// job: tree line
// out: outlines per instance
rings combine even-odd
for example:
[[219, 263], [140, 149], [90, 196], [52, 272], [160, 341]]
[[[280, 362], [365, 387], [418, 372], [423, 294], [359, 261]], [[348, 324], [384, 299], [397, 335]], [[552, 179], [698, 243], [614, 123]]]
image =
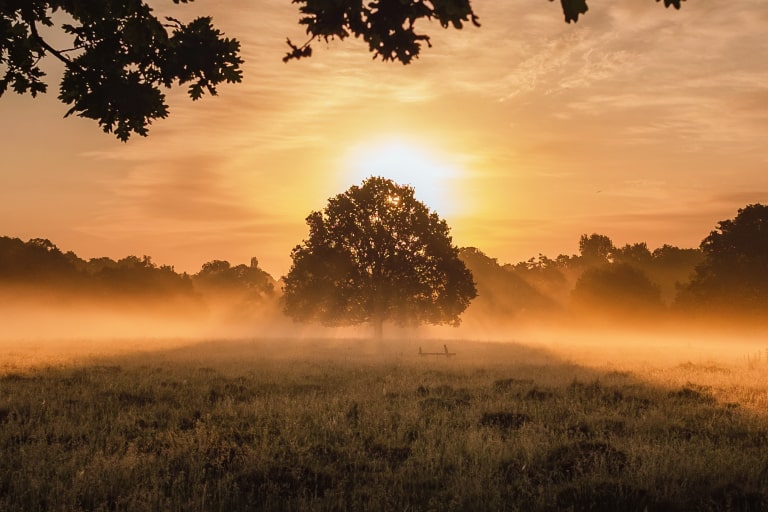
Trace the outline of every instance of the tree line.
[[651, 251], [645, 242], [616, 247], [608, 236], [594, 233], [581, 235], [578, 254], [549, 257], [543, 254], [515, 264], [502, 264], [475, 248], [463, 248], [461, 255], [477, 280], [479, 293], [477, 312], [490, 313], [497, 318], [515, 322], [523, 318], [549, 318], [556, 316], [585, 320], [590, 319], [641, 320], [649, 315], [666, 313], [677, 309], [679, 292], [690, 283], [691, 276], [704, 259], [704, 253], [699, 249], [664, 245]]
[[[150, 257], [129, 256], [116, 260], [104, 257], [85, 260], [70, 251], [64, 252], [49, 240], [37, 238], [25, 242], [17, 238], [0, 237], [0, 287], [9, 292], [25, 289], [42, 289], [57, 292], [57, 297], [119, 298], [143, 301], [184, 297], [209, 303], [234, 299], [239, 308], [252, 311], [278, 305], [292, 318], [341, 325], [382, 319], [399, 323], [456, 323], [464, 310], [466, 319], [488, 318], [497, 323], [512, 325], [520, 321], [559, 318], [582, 319], [598, 318], [642, 322], [653, 316], [684, 315], [709, 318], [731, 316], [761, 320], [768, 305], [768, 205], [748, 204], [732, 219], [720, 221], [696, 249], [665, 245], [651, 250], [644, 241], [617, 247], [608, 236], [596, 233], [581, 235], [578, 254], [549, 257], [542, 254], [514, 264], [503, 264], [474, 247], [453, 250], [444, 223], [410, 203], [409, 187], [392, 189], [388, 179], [375, 182], [394, 216], [391, 221], [397, 228], [397, 243], [388, 248], [390, 262], [367, 260], [364, 270], [354, 269], [358, 280], [368, 279], [365, 268], [381, 264], [381, 272], [390, 272], [376, 290], [382, 296], [394, 296], [394, 302], [376, 302], [371, 307], [355, 289], [368, 293], [365, 282], [353, 281], [330, 263], [344, 258], [339, 246], [328, 233], [346, 217], [343, 207], [334, 219], [315, 211], [307, 220], [314, 225], [309, 238], [294, 250], [294, 268], [279, 282], [258, 266], [256, 257], [247, 264], [233, 265], [223, 260], [210, 260], [196, 274], [178, 273], [171, 266], [155, 264]], [[449, 260], [455, 256], [464, 264], [474, 286], [470, 288], [460, 268], [448, 288], [463, 287], [446, 300], [442, 294], [456, 267], [436, 275], [427, 241], [412, 255], [403, 240], [423, 240], [440, 233], [439, 251]], [[387, 210], [379, 210], [362, 215], [364, 225], [350, 226], [351, 231], [392, 229], [383, 223]], [[407, 205], [426, 225], [420, 233], [406, 237], [408, 221], [399, 213]], [[307, 265], [294, 272], [298, 262], [313, 258], [322, 265]], [[356, 194], [366, 193], [365, 186], [353, 188]], [[430, 301], [441, 304], [439, 309], [429, 308]], [[342, 193], [334, 204], [349, 199]], [[369, 233], [359, 240], [376, 240]], [[5, 293], [5, 300], [13, 300], [13, 293]], [[427, 284], [425, 275], [436, 282]], [[348, 258], [343, 268], [350, 270]]]
[[71, 251], [64, 252], [48, 239], [34, 238], [25, 242], [17, 238], [0, 237], [0, 290], [4, 300], [13, 300], [14, 296], [28, 297], [32, 293], [47, 292], [40, 295], [44, 300], [66, 304], [74, 300], [82, 299], [147, 305], [153, 307], [159, 302], [182, 299], [189, 303], [201, 305], [219, 300], [236, 300], [246, 306], [262, 303], [275, 296], [276, 285], [271, 276], [258, 266], [258, 259], [252, 258], [249, 264], [232, 265], [228, 261], [216, 260], [205, 263], [196, 274], [178, 273], [172, 266], [155, 264], [151, 257], [130, 255], [116, 260], [106, 257], [83, 259]]
[[764, 322], [768, 299], [768, 205], [752, 204], [738, 210], [736, 218], [720, 221], [697, 248], [681, 248], [666, 244], [651, 251], [644, 241], [617, 247], [608, 236], [595, 233], [581, 235], [578, 255], [560, 255], [553, 259], [541, 254], [526, 261], [503, 265], [474, 248], [463, 249], [461, 255], [478, 282], [477, 308], [467, 313], [490, 311], [497, 318], [515, 319], [559, 315], [578, 320], [611, 319], [622, 322], [646, 322], [650, 318], [678, 316], [699, 320], [734, 320]]

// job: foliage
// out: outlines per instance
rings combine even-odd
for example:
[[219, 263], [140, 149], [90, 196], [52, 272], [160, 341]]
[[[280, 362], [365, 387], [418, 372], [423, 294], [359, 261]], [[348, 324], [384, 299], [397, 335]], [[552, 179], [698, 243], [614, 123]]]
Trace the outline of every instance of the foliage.
[[725, 309], [732, 312], [763, 313], [768, 302], [768, 205], [758, 204], [751, 204], [739, 210], [735, 218], [718, 222], [717, 226], [702, 242], [700, 247], [704, 255], [704, 261], [698, 266], [690, 283], [681, 290], [679, 301], [683, 306]]
[[678, 267], [688, 267], [693, 268], [701, 262], [704, 254], [697, 248], [680, 248], [666, 244], [662, 246], [656, 249], [652, 253], [652, 259], [662, 266], [671, 268]]
[[688, 248], [684, 249], [666, 244], [651, 251], [647, 248], [647, 244], [643, 243], [627, 244], [623, 247], [616, 248], [613, 253], [613, 263], [621, 263], [629, 265], [646, 274], [651, 281], [660, 288], [662, 297], [665, 304], [672, 304], [679, 288], [690, 280], [693, 270], [702, 260], [702, 252], [697, 248]]
[[64, 253], [48, 239], [31, 239], [26, 243], [16, 238], [0, 237], [0, 285], [10, 286], [83, 297], [119, 298], [179, 295], [193, 295], [192, 282], [186, 274], [177, 274], [171, 266], [154, 264], [149, 256], [128, 256], [116, 261], [108, 257], [96, 258], [86, 261], [71, 252]]
[[[168, 116], [168, 106], [161, 88], [188, 84], [188, 94], [195, 101], [207, 92], [214, 96], [221, 82], [240, 82], [242, 77], [239, 41], [227, 38], [213, 27], [211, 17], [202, 17], [185, 24], [175, 18], [157, 19], [148, 4], [141, 0], [105, 0], [82, 2], [67, 0], [1, 0], [0, 8], [0, 64], [6, 71], [0, 79], [0, 96], [10, 87], [19, 94], [30, 93], [33, 97], [48, 90], [39, 61], [49, 53], [65, 64], [65, 71], [59, 88], [59, 99], [70, 107], [65, 116], [74, 114], [96, 120], [106, 133], [112, 132], [122, 141], [128, 140], [132, 133], [146, 135], [151, 121]], [[41, 28], [54, 26], [54, 15], [61, 19], [60, 12], [71, 22], [61, 23], [61, 29], [72, 38], [71, 48], [63, 50], [55, 49], [41, 34]]]
[[193, 290], [191, 281], [188, 275], [178, 275], [171, 266], [165, 265], [159, 266], [152, 262], [151, 257], [145, 255], [141, 258], [131, 255], [115, 261], [108, 258], [98, 258], [93, 267], [88, 268], [89, 274], [97, 284], [102, 294], [119, 296], [124, 295], [140, 296], [145, 295], [167, 295], [177, 293], [191, 294]]
[[646, 266], [652, 261], [653, 257], [645, 242], [641, 242], [641, 243], [629, 244], [619, 248], [614, 248], [612, 255], [614, 261], [618, 263], [623, 263], [632, 264], [640, 266]]
[[[298, 23], [305, 26], [310, 39], [300, 47], [288, 39], [289, 50], [283, 61], [312, 56], [311, 43], [316, 40], [326, 41], [336, 38], [343, 40], [351, 36], [362, 39], [367, 43], [374, 58], [380, 57], [385, 61], [391, 60], [407, 64], [419, 55], [423, 43], [431, 48], [430, 36], [416, 31], [416, 23], [422, 20], [428, 21], [435, 20], [444, 28], [451, 27], [461, 30], [467, 22], [480, 27], [478, 15], [472, 9], [470, 0], [374, 0], [370, 2], [359, 0], [291, 0], [300, 5], [299, 10], [303, 16]], [[580, 15], [586, 13], [588, 9], [586, 0], [560, 0], [566, 22], [577, 22]], [[664, 0], [666, 8], [672, 5], [679, 10], [681, 0]]]
[[[565, 16], [565, 21], [568, 23], [578, 21], [579, 15], [584, 14], [588, 11], [587, 0], [561, 0], [562, 9]], [[682, 0], [664, 0], [665, 7], [673, 6], [677, 9], [680, 9]], [[655, 0], [658, 2], [662, 0]]]
[[587, 269], [577, 281], [572, 294], [572, 300], [581, 308], [588, 308], [595, 312], [604, 312], [626, 316], [640, 316], [649, 311], [658, 311], [662, 309], [661, 292], [659, 286], [652, 282], [644, 272], [626, 263], [617, 263]]
[[275, 289], [272, 277], [258, 266], [258, 260], [254, 257], [249, 265], [242, 264], [233, 266], [227, 261], [213, 260], [204, 264], [199, 272], [193, 276], [193, 281], [198, 289], [210, 293], [238, 294], [242, 295], [247, 299], [259, 301], [274, 294]]
[[[582, 289], [575, 294], [575, 305], [588, 303], [600, 310], [618, 312], [633, 303], [632, 297], [636, 292], [647, 298], [646, 305], [656, 304], [657, 290], [664, 304], [672, 304], [679, 288], [687, 283], [695, 267], [702, 259], [702, 252], [698, 249], [683, 249], [666, 244], [651, 251], [645, 242], [641, 242], [615, 247], [610, 237], [601, 234], [581, 235], [579, 242], [580, 256], [559, 255], [555, 260], [541, 254], [535, 258], [505, 267], [521, 277], [543, 294], [562, 304], [570, 302], [574, 297], [572, 293], [577, 287]], [[623, 293], [627, 296], [617, 302], [613, 300]], [[621, 290], [624, 285], [631, 286], [631, 290]]]
[[590, 235], [583, 234], [580, 238], [579, 247], [581, 257], [584, 263], [591, 265], [607, 263], [613, 254], [615, 249], [612, 240], [607, 236], [594, 233]]
[[0, 282], [12, 283], [29, 282], [51, 284], [74, 279], [78, 276], [78, 271], [69, 258], [65, 255], [49, 239], [31, 239], [26, 243], [17, 238], [0, 237]]
[[[476, 248], [462, 248], [457, 255], [472, 275], [478, 296], [462, 317], [473, 325], [492, 323], [501, 324], [546, 318], [553, 320], [579, 302], [570, 300], [578, 281], [586, 274], [579, 287], [588, 290], [592, 306], [605, 311], [621, 309], [638, 289], [626, 286], [627, 272], [642, 275], [660, 290], [662, 303], [670, 305], [679, 289], [681, 297], [688, 296], [686, 286], [694, 269], [704, 258], [700, 249], [683, 249], [669, 245], [650, 251], [645, 243], [636, 243], [612, 250], [612, 261], [562, 255], [553, 259], [544, 255], [514, 264], [503, 265]], [[259, 267], [255, 257], [249, 264], [234, 265], [222, 260], [210, 260], [193, 276], [176, 273], [171, 266], [154, 264], [150, 257], [128, 256], [117, 261], [106, 257], [83, 260], [71, 251], [64, 253], [48, 239], [33, 239], [26, 242], [14, 238], [0, 237], [0, 287], [53, 292], [74, 297], [143, 299], [166, 297], [174, 294], [200, 300], [220, 313], [245, 318], [255, 314], [277, 314], [279, 294], [276, 281]], [[317, 256], [317, 264], [330, 272], [334, 262]], [[307, 296], [307, 308], [319, 304]], [[603, 235], [593, 235], [594, 240], [609, 239]], [[337, 321], [325, 323], [343, 324], [340, 314]], [[620, 266], [628, 266], [635, 270], [621, 270]], [[617, 293], [629, 296], [617, 300]], [[50, 294], [34, 294], [42, 298]]]
[[[65, 72], [59, 88], [59, 99], [70, 107], [67, 113], [95, 120], [105, 131], [126, 142], [132, 134], [147, 135], [149, 126], [154, 120], [167, 117], [169, 112], [162, 88], [187, 84], [190, 97], [196, 101], [206, 92], [215, 96], [219, 83], [240, 82], [242, 78], [239, 41], [225, 37], [213, 26], [211, 17], [200, 17], [186, 24], [172, 17], [159, 20], [146, 0], [105, 0], [95, 1], [49, 0], [0, 0], [0, 97], [9, 87], [17, 93], [36, 95], [48, 91], [40, 61], [49, 54], [65, 64]], [[283, 61], [312, 56], [311, 43], [316, 40], [345, 39], [350, 36], [364, 39], [374, 57], [408, 64], [419, 55], [423, 43], [431, 47], [429, 35], [416, 32], [415, 24], [420, 20], [437, 20], [442, 27], [462, 28], [468, 22], [479, 27], [478, 17], [467, 0], [291, 0], [299, 5], [300, 21], [310, 38], [301, 47], [288, 40], [289, 50]], [[68, 49], [56, 49], [40, 30], [54, 27], [54, 20], [63, 19], [59, 28], [73, 39]], [[586, 0], [560, 0], [566, 22], [577, 21], [587, 10]], [[665, 6], [679, 8], [681, 0], [664, 0]], [[194, 0], [172, 0], [177, 4]]]
[[555, 279], [563, 278], [562, 271], [575, 265], [576, 256], [570, 256], [562, 254], [553, 259], [541, 253], [536, 257], [532, 257], [525, 261], [520, 262], [516, 264], [508, 264], [504, 266], [508, 269], [525, 273], [533, 273], [549, 275]]
[[351, 0], [294, 0], [303, 16], [298, 23], [306, 26], [306, 31], [311, 37], [310, 41], [300, 47], [287, 40], [291, 50], [283, 60], [311, 56], [310, 42], [315, 39], [329, 40], [334, 38], [345, 39], [351, 35], [357, 38], [362, 38], [368, 45], [375, 58], [379, 56], [385, 61], [394, 60], [407, 64], [420, 53], [422, 42], [431, 47], [429, 35], [416, 33], [415, 24], [420, 19], [431, 20], [435, 19], [445, 28], [451, 26], [460, 30], [467, 21], [479, 27], [478, 18], [471, 9], [469, 0], [433, 0], [429, 1], [413, 0], [376, 0], [369, 2]]
[[458, 257], [458, 249], [453, 245], [446, 222], [416, 199], [412, 187], [399, 185], [386, 178], [372, 177], [331, 199], [323, 212], [313, 212], [306, 218], [310, 236], [292, 250], [293, 265], [284, 280], [284, 311], [291, 317], [299, 321], [316, 320], [328, 325], [344, 325], [371, 322], [379, 334], [383, 321], [390, 320], [403, 325], [448, 323], [458, 325], [460, 315], [477, 294], [471, 274]]
[[551, 310], [554, 305], [551, 299], [539, 291], [516, 273], [499, 265], [496, 259], [489, 257], [477, 248], [471, 247], [460, 249], [459, 256], [472, 274], [477, 286], [478, 296], [473, 302], [466, 315], [468, 319], [479, 317], [485, 322], [492, 321], [496, 322], [517, 321], [516, 316], [526, 310], [535, 310], [544, 311]]

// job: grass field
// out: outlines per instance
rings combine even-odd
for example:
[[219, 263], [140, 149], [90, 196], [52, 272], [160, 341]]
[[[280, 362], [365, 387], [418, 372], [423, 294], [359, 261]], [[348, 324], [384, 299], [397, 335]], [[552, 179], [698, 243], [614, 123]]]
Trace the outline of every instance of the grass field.
[[442, 341], [387, 341], [382, 346], [367, 340], [277, 340], [162, 343], [148, 339], [111, 354], [97, 352], [67, 359], [32, 360], [28, 352], [9, 349], [0, 369], [0, 511], [187, 510], [580, 510], [665, 511], [768, 510], [768, 361], [758, 352], [717, 362], [693, 356], [653, 364], [642, 358], [587, 363], [541, 344], [447, 341], [457, 357], [417, 357], [418, 345], [429, 351], [442, 350]]

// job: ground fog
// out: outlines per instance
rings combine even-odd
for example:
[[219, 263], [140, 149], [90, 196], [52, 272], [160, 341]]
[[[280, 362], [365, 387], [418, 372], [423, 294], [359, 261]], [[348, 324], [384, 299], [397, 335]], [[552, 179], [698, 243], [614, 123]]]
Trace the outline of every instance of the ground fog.
[[[137, 323], [111, 324], [105, 320], [104, 331], [65, 336], [4, 336], [0, 346], [0, 510], [502, 510], [765, 510], [768, 505], [768, 365], [765, 342], [754, 334], [737, 337], [702, 333], [519, 329], [480, 338], [476, 332], [389, 329], [386, 339], [372, 341], [365, 330], [293, 331], [290, 325], [235, 338], [208, 322], [203, 337], [191, 330], [173, 338], [137, 332]], [[419, 356], [417, 352], [441, 352], [446, 345], [456, 356]]]

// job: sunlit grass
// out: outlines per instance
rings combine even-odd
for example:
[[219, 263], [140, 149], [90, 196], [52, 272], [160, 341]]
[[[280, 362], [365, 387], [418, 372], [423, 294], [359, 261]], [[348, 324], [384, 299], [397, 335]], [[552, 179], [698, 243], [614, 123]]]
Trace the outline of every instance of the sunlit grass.
[[271, 342], [221, 342], [91, 360], [45, 368], [3, 368], [0, 383], [0, 510], [757, 510], [768, 507], [768, 414], [768, 361], [729, 365], [703, 363], [595, 369], [564, 361], [547, 352], [516, 345], [470, 343], [456, 344], [456, 358], [417, 357], [415, 343], [398, 343], [385, 347], [369, 342], [279, 340]]

